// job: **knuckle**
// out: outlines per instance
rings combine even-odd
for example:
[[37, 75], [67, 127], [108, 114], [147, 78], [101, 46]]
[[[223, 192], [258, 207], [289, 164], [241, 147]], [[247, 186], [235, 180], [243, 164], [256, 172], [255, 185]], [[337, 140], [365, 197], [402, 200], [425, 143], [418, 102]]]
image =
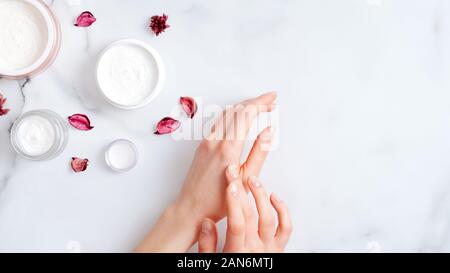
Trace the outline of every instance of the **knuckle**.
[[219, 149], [219, 153], [221, 157], [221, 158], [225, 159], [229, 159], [233, 158], [234, 154], [233, 150], [233, 145], [227, 141], [223, 141], [220, 145]]
[[198, 151], [204, 152], [208, 152], [212, 150], [213, 150], [213, 146], [214, 146], [213, 142], [210, 140], [203, 140], [200, 144], [198, 148], [200, 150]]

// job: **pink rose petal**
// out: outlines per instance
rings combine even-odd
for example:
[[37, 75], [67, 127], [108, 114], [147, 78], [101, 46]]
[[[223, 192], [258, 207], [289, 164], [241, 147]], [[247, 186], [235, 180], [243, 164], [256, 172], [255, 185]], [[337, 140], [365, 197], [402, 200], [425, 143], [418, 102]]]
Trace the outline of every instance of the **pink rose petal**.
[[7, 99], [2, 96], [4, 95], [0, 94], [0, 116], [6, 115], [10, 110], [11, 109], [8, 109], [4, 108], [4, 104], [6, 103]]
[[157, 123], [155, 134], [159, 135], [172, 133], [173, 132], [179, 128], [181, 124], [179, 121], [174, 119], [170, 117], [166, 117], [161, 120]]
[[77, 17], [76, 22], [74, 25], [78, 27], [88, 27], [92, 25], [96, 20], [96, 19], [92, 13], [88, 11], [84, 11], [86, 12], [83, 12]]
[[183, 109], [189, 117], [190, 118], [192, 119], [197, 111], [197, 104], [193, 98], [189, 97], [180, 97], [180, 104], [182, 105]]
[[83, 159], [76, 157], [72, 157], [71, 166], [75, 173], [76, 172], [82, 172], [86, 170], [88, 165], [89, 160], [87, 159]]
[[68, 120], [69, 122], [74, 128], [85, 131], [88, 131], [94, 128], [94, 127], [90, 125], [90, 121], [88, 117], [86, 115], [82, 114], [75, 114], [73, 115], [68, 117]]

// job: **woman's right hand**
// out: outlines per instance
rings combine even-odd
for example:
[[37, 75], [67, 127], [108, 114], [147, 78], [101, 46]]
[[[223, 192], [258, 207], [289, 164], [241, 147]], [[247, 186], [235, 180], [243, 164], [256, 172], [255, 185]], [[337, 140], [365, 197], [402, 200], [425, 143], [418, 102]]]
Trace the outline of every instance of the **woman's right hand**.
[[[226, 176], [229, 183], [226, 191], [227, 213], [227, 226], [226, 239], [223, 252], [244, 252], [246, 253], [283, 252], [292, 231], [292, 226], [291, 219], [286, 204], [272, 193], [269, 197], [258, 178], [254, 176], [250, 177], [247, 182], [256, 204], [258, 220], [252, 208], [240, 177], [235, 177], [227, 171]], [[214, 222], [209, 219], [205, 219], [202, 224], [198, 244], [200, 253], [207, 253], [216, 252], [217, 244], [217, 230]], [[274, 212], [272, 208], [274, 208], [278, 216], [278, 222], [275, 218]]]

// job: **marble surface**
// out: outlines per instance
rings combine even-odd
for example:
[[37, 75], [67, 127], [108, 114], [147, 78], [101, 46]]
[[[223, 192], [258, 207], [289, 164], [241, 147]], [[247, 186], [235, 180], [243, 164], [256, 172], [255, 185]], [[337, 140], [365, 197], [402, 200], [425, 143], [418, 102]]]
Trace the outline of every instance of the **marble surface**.
[[[198, 141], [176, 141], [169, 137], [157, 137], [152, 134], [153, 124], [174, 107], [180, 95], [200, 97], [202, 104], [226, 105], [269, 90], [279, 91], [279, 142], [269, 158], [261, 176], [267, 188], [278, 193], [290, 206], [295, 228], [287, 252], [364, 252], [371, 251], [446, 252], [450, 250], [450, 62], [450, 2], [443, 0], [320, 0], [186, 1], [54, 0], [49, 3], [61, 21], [63, 33], [62, 48], [54, 66], [29, 82], [0, 80], [0, 90], [8, 99], [9, 114], [0, 118], [0, 251], [46, 251], [121, 252], [130, 251], [154, 223], [161, 211], [177, 194]], [[147, 42], [159, 51], [167, 67], [167, 81], [160, 96], [149, 106], [133, 111], [117, 110], [100, 98], [95, 87], [93, 71], [98, 53], [111, 42], [123, 38], [136, 38]], [[31, 162], [18, 157], [10, 150], [8, 128], [21, 113], [38, 108], [49, 108], [64, 116], [79, 112], [89, 114], [96, 128], [89, 132], [70, 131], [69, 143], [63, 154], [51, 161]], [[111, 141], [120, 137], [132, 139], [140, 149], [140, 160], [137, 168], [127, 174], [117, 174], [108, 170], [103, 160], [104, 147]], [[169, 16], [170, 29], [157, 38], [147, 28], [149, 16], [166, 12]], [[84, 10], [91, 10], [99, 20], [90, 28], [84, 29], [72, 26], [77, 15]], [[91, 166], [87, 172], [75, 175], [69, 167], [70, 156], [91, 158]]]

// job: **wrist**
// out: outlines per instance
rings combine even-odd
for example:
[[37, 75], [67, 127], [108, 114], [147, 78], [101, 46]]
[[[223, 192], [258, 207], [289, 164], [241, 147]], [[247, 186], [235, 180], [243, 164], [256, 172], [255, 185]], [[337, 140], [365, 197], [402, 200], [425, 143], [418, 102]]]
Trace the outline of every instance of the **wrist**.
[[197, 202], [192, 198], [181, 195], [167, 208], [168, 214], [173, 214], [179, 217], [181, 217], [183, 222], [190, 222], [191, 224], [194, 222], [198, 223], [202, 221], [206, 216], [202, 213], [201, 205], [200, 207]]
[[154, 227], [136, 250], [138, 252], [185, 252], [191, 248], [196, 241], [200, 230], [201, 218], [197, 218], [192, 215], [191, 212], [185, 203], [175, 202], [173, 204], [169, 205], [160, 217]]

